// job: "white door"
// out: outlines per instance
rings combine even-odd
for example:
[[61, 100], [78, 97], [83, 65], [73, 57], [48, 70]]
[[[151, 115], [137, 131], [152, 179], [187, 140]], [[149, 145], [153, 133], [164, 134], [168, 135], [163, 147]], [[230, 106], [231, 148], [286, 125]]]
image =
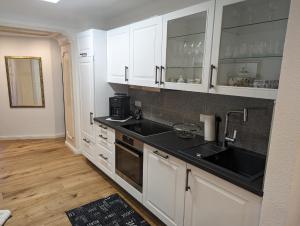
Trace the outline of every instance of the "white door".
[[129, 80], [130, 85], [137, 85], [153, 87], [158, 87], [158, 80], [160, 75], [161, 55], [162, 31], [162, 18], [158, 16], [150, 19], [135, 23], [130, 26], [130, 57]]
[[289, 1], [272, 1], [272, 3], [268, 0], [255, 1], [235, 0], [217, 0], [216, 2], [212, 56], [212, 66], [211, 83], [209, 92], [214, 93], [270, 99], [276, 99], [277, 90], [279, 82], [284, 43], [289, 13]]
[[80, 95], [80, 101], [81, 113], [80, 111], [81, 129], [82, 133], [91, 138], [94, 136], [93, 129], [94, 106], [94, 68], [93, 57], [82, 57], [84, 58], [80, 58], [79, 67], [79, 73]]
[[143, 204], [164, 222], [165, 224], [174, 226], [177, 225], [183, 225], [184, 204], [185, 186], [186, 164], [182, 161], [172, 156], [166, 154], [147, 145], [144, 146], [144, 172], [143, 195]]
[[163, 16], [163, 34], [162, 57], [162, 66], [161, 70], [162, 74], [162, 81], [160, 81], [161, 87], [165, 88], [181, 90], [204, 92], [208, 92], [208, 81], [210, 69], [210, 62], [212, 39], [215, 1], [209, 1], [197, 5], [170, 13]]
[[120, 28], [114, 29], [107, 32], [107, 52], [108, 68], [107, 81], [112, 83], [127, 84], [128, 82], [129, 59], [130, 34], [130, 30], [129, 26], [125, 26]]
[[259, 222], [261, 205], [261, 198], [230, 183], [212, 175], [195, 167], [188, 165], [188, 169], [192, 170], [188, 175], [188, 184], [189, 188], [186, 194], [185, 211], [185, 225], [188, 226], [258, 226]]

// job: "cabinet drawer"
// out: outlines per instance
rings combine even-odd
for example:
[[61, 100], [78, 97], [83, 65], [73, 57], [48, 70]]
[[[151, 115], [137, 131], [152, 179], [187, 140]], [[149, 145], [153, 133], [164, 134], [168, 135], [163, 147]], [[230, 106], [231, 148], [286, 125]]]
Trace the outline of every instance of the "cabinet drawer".
[[96, 143], [102, 146], [103, 146], [111, 152], [112, 152], [113, 149], [114, 151], [114, 144], [108, 141], [108, 138], [102, 135], [103, 134], [96, 133]]
[[83, 131], [81, 138], [82, 138], [82, 150], [83, 156], [84, 154], [87, 158], [91, 159], [89, 158], [94, 158], [94, 153], [95, 155], [94, 149], [95, 145], [94, 138], [93, 140], [90, 136], [86, 135]]
[[95, 133], [96, 139], [98, 138], [102, 138], [98, 141], [102, 140], [101, 144], [105, 145], [108, 149], [110, 147], [106, 145], [104, 143], [104, 140], [107, 143], [114, 144], [115, 138], [115, 130], [100, 123], [96, 123], [95, 127]]
[[104, 172], [108, 175], [111, 176], [112, 176], [113, 172], [113, 165], [114, 161], [113, 154], [104, 147], [100, 145], [96, 145], [95, 154], [96, 165]]

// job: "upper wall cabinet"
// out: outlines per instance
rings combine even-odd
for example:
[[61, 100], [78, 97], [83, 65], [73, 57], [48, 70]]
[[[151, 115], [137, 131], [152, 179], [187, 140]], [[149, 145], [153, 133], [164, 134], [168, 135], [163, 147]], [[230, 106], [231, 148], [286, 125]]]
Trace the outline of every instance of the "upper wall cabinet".
[[214, 35], [212, 57], [212, 74], [210, 88], [210, 92], [214, 93], [262, 98], [275, 99], [276, 97], [279, 80], [284, 44], [289, 12], [290, 0], [251, 0], [246, 1], [236, 0], [217, 0], [216, 4], [214, 28]]
[[162, 57], [162, 66], [161, 71], [162, 81], [160, 80], [161, 87], [173, 89], [195, 91], [208, 92], [208, 81], [210, 66], [210, 58], [212, 39], [214, 12], [214, 1], [209, 1], [204, 3], [167, 14], [163, 18], [163, 34]]
[[82, 32], [77, 36], [77, 40], [78, 48], [79, 57], [87, 57], [92, 56], [94, 55], [93, 38], [93, 30], [88, 30], [84, 32]]
[[[109, 54], [108, 77], [108, 82], [126, 83], [128, 78], [128, 84], [161, 88], [222, 94], [270, 99], [276, 99], [279, 82], [285, 37], [289, 13], [290, 0], [212, 0], [167, 14], [161, 17], [155, 17], [130, 25], [130, 33], [127, 28], [122, 28], [108, 32], [108, 50]], [[129, 47], [129, 59], [127, 52]], [[127, 69], [128, 59], [130, 63]], [[128, 39], [130, 43], [128, 48]]]
[[153, 18], [136, 23], [132, 24], [130, 27], [130, 57], [129, 78], [130, 84], [135, 85], [139, 85], [153, 87], [158, 87], [159, 83], [158, 81], [159, 73], [159, 69], [161, 65], [161, 57], [162, 29], [162, 17], [153, 17]]
[[124, 84], [128, 84], [128, 71], [129, 67], [130, 37], [130, 26], [126, 26], [120, 28], [114, 29], [107, 32], [107, 53], [108, 67], [107, 66], [108, 79], [107, 77], [108, 82]]

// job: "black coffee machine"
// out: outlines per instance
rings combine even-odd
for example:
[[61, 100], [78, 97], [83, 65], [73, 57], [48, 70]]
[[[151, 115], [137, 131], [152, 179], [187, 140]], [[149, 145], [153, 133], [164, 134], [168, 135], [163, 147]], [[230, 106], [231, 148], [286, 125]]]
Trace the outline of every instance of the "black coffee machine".
[[110, 118], [114, 120], [122, 120], [127, 119], [130, 115], [130, 96], [129, 96], [126, 94], [120, 93], [116, 93], [114, 97], [110, 97], [109, 100], [109, 108]]

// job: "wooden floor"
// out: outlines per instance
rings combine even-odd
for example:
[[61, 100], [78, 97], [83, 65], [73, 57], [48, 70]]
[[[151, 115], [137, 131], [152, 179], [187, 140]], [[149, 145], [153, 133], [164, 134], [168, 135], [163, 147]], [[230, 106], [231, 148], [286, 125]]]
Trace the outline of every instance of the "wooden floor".
[[118, 186], [98, 170], [81, 155], [74, 155], [64, 144], [62, 139], [54, 140], [9, 141], [0, 141], [0, 209], [11, 209], [13, 216], [9, 220], [5, 226], [19, 226], [71, 225], [65, 215], [65, 211], [75, 208], [92, 201], [97, 200], [115, 193], [118, 193], [138, 212], [152, 225], [161, 225], [161, 223]]

